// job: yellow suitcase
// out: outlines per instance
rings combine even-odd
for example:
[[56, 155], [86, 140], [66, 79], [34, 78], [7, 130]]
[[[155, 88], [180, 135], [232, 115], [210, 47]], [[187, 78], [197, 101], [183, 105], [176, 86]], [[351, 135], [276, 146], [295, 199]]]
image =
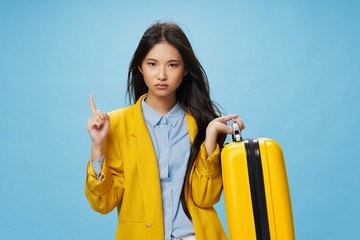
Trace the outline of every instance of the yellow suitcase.
[[285, 165], [281, 146], [273, 140], [264, 138], [242, 140], [240, 131], [238, 126], [235, 122], [233, 125], [233, 141], [224, 146], [221, 154], [224, 195], [228, 232], [231, 240], [291, 240], [295, 239], [294, 229], [290, 196]]

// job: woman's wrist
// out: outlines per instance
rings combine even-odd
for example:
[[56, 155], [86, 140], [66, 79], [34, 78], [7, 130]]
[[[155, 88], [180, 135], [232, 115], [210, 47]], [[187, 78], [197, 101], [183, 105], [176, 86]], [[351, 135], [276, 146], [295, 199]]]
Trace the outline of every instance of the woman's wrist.
[[207, 156], [210, 156], [214, 151], [216, 147], [217, 132], [216, 128], [211, 127], [210, 124], [209, 125], [206, 131], [205, 147], [207, 154]]
[[103, 154], [104, 154], [103, 147], [102, 145], [96, 144], [92, 144], [91, 149], [92, 156], [91, 154], [91, 156], [92, 160], [96, 160], [100, 159]]

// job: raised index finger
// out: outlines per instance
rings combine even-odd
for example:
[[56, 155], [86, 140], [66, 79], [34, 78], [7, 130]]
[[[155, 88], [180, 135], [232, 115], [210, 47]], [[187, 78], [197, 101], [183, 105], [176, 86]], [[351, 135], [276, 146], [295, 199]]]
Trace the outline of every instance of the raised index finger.
[[92, 96], [93, 95], [89, 95], [90, 102], [90, 106], [92, 114], [96, 113], [96, 106], [94, 102], [94, 100]]

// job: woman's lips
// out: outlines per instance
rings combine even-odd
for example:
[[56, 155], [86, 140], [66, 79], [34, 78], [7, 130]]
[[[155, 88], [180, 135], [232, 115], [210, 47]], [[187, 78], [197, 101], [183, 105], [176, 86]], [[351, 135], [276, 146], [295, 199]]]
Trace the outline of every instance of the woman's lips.
[[164, 89], [168, 88], [168, 85], [166, 84], [157, 84], [154, 86], [158, 89]]

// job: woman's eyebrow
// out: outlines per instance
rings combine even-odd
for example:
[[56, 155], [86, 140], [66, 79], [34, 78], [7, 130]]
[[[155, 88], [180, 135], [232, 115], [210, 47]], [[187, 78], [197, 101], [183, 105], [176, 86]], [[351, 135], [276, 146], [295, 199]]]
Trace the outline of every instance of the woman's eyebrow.
[[146, 58], [147, 61], [159, 61], [157, 59], [151, 58]]
[[[174, 59], [170, 59], [166, 61], [167, 63], [172, 62], [180, 62], [180, 60], [175, 58]], [[157, 62], [160, 61], [154, 58], [150, 58], [152, 57], [144, 59], [147, 61], [153, 61]]]

